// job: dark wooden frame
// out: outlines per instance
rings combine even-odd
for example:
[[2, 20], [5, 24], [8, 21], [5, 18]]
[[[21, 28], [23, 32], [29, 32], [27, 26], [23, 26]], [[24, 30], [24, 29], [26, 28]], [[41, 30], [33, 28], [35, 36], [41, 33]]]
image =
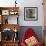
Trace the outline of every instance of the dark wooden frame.
[[[24, 20], [27, 21], [37, 21], [38, 19], [38, 7], [24, 7]], [[36, 17], [34, 19], [33, 17], [27, 18], [26, 15], [26, 9], [35, 9], [36, 11], [35, 10]]]

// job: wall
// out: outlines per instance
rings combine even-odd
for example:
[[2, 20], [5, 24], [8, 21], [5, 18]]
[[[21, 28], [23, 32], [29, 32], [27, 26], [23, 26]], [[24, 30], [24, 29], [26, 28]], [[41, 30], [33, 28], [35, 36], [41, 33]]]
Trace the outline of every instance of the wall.
[[[33, 0], [35, 1], [31, 0], [20, 0], [22, 1], [18, 0], [17, 1], [18, 4], [16, 5], [20, 7], [19, 14], [20, 15], [19, 18], [19, 24], [22, 26], [43, 26], [44, 22], [43, 24], [43, 16], [44, 18], [43, 13], [43, 9], [42, 2], [44, 1], [40, 0]], [[38, 21], [24, 21], [24, 7], [38, 7]], [[14, 1], [16, 0], [12, 1], [14, 0], [8, 0], [10, 1], [6, 0], [0, 0], [0, 6], [3, 6], [1, 7], [6, 6], [15, 6], [15, 5]], [[11, 18], [12, 18], [12, 17], [11, 16]], [[9, 18], [9, 20], [10, 20], [10, 19]]]

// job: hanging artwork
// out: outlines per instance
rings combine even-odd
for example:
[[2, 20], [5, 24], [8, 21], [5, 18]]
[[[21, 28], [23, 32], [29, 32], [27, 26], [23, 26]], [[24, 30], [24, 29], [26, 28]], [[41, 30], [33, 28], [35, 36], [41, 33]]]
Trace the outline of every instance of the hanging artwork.
[[34, 21], [38, 20], [38, 8], [36, 7], [24, 7], [24, 20], [30, 21]]

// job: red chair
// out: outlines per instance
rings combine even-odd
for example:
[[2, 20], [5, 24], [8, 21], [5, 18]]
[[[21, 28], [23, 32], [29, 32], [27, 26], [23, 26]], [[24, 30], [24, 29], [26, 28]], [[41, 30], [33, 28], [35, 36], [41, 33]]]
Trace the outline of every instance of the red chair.
[[[36, 33], [34, 32], [32, 28], [31, 28], [27, 29], [27, 31], [25, 33], [23, 38], [22, 39], [21, 46], [27, 46], [27, 45], [25, 41], [27, 39], [33, 36], [37, 39], [36, 37], [37, 37]], [[41, 46], [40, 42], [37, 40], [38, 41], [36, 45], [34, 46]]]

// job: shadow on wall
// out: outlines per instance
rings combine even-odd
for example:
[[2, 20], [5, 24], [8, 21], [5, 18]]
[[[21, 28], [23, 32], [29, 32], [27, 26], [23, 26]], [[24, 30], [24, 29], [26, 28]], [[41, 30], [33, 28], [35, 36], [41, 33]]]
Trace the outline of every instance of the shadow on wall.
[[41, 43], [43, 43], [43, 36], [41, 35], [43, 35], [42, 31], [43, 33], [42, 26], [21, 26], [20, 28], [19, 35], [20, 43], [22, 39], [25, 32], [28, 28], [32, 28], [34, 31], [35, 32], [36, 32], [38, 38]]

